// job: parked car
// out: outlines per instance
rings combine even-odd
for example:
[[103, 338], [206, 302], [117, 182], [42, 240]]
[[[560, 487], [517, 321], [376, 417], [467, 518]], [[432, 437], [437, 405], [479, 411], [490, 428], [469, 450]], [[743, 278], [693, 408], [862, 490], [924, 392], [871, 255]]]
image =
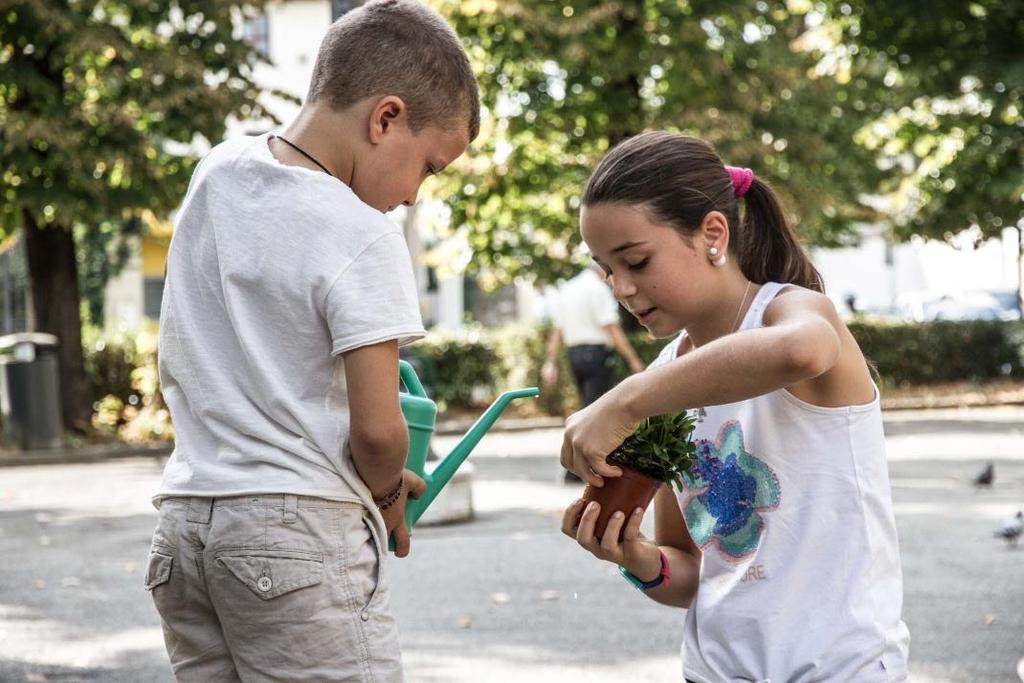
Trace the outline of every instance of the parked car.
[[999, 297], [993, 292], [985, 291], [963, 293], [962, 295], [943, 297], [925, 306], [925, 320], [951, 320], [955, 321], [974, 320], [1019, 320], [1021, 316], [1020, 308], [1016, 303], [1016, 292], [1010, 292], [1012, 297]]

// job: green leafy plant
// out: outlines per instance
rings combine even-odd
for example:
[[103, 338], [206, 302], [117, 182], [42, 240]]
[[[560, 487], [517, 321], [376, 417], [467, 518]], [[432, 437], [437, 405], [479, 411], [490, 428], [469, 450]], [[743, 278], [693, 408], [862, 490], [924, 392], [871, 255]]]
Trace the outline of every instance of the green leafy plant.
[[607, 458], [609, 463], [628, 467], [657, 480], [673, 484], [681, 490], [680, 476], [692, 466], [696, 445], [693, 439], [693, 432], [700, 418], [684, 411], [656, 416], [644, 419], [635, 431], [616, 449]]

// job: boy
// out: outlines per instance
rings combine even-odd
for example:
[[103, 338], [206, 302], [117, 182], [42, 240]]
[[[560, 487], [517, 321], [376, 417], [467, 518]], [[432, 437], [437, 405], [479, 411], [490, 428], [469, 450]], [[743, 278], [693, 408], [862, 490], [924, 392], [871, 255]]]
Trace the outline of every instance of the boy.
[[348, 13], [330, 28], [317, 57], [306, 103], [284, 134], [231, 140], [216, 147], [198, 166], [180, 212], [169, 255], [160, 331], [160, 382], [176, 428], [176, 446], [154, 501], [160, 511], [145, 582], [161, 616], [171, 665], [178, 680], [402, 680], [397, 630], [390, 608], [385, 556], [387, 534], [394, 534], [399, 558], [409, 553], [409, 538], [403, 520], [406, 497], [423, 492], [423, 482], [404, 468], [408, 434], [398, 404], [398, 346], [423, 336], [410, 258], [400, 230], [381, 213], [414, 202], [421, 182], [460, 156], [479, 130], [479, 96], [469, 62], [454, 32], [437, 13], [411, 0], [382, 0]]

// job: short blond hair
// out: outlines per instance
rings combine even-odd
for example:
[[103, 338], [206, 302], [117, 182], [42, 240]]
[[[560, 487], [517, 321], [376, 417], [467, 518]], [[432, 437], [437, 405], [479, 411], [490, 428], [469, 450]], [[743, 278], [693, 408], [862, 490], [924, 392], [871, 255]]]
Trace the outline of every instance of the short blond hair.
[[331, 25], [319, 49], [307, 98], [308, 102], [326, 101], [333, 109], [344, 109], [368, 97], [391, 95], [399, 96], [407, 104], [410, 127], [415, 131], [431, 125], [450, 131], [467, 124], [470, 141], [478, 135], [480, 123], [480, 107], [478, 87], [466, 53], [454, 31], [439, 13], [414, 0], [373, 0], [341, 17]]

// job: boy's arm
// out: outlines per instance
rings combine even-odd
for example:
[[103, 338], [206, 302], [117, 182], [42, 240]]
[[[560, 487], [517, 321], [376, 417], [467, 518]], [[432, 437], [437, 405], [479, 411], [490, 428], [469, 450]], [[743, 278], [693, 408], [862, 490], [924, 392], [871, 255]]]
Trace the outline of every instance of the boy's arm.
[[403, 472], [408, 446], [408, 431], [400, 408], [398, 392], [398, 341], [391, 340], [381, 343], [357, 348], [343, 354], [343, 359], [347, 386], [350, 417], [350, 444], [355, 467], [376, 500], [382, 498], [395, 489]]

